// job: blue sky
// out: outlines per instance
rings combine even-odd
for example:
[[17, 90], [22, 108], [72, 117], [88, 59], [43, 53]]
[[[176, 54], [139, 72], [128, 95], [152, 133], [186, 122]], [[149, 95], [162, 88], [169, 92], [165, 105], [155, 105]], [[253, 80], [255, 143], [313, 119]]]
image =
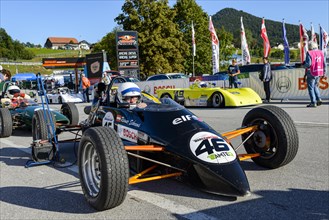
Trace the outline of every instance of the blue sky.
[[[27, 0], [0, 0], [0, 27], [5, 29], [8, 34], [15, 40], [22, 42], [29, 42], [43, 45], [48, 37], [74, 37], [79, 41], [86, 40], [92, 44], [100, 40], [117, 25], [114, 19], [117, 15], [121, 13], [121, 8], [125, 0], [103, 0], [99, 1], [95, 0], [72, 1], [68, 0], [37, 0], [33, 1]], [[228, 7], [243, 11], [259, 17], [264, 17], [269, 20], [280, 21], [284, 18], [287, 24], [299, 24], [299, 19], [307, 29], [310, 30], [310, 23], [312, 22], [316, 33], [319, 33], [319, 23], [329, 33], [329, 20], [328, 11], [329, 5], [328, 0], [287, 0], [283, 1], [277, 0], [242, 0], [238, 1], [228, 0], [197, 0], [197, 2], [209, 15], [213, 15], [222, 9]], [[169, 1], [172, 6], [177, 1]], [[272, 31], [267, 29], [268, 32]]]

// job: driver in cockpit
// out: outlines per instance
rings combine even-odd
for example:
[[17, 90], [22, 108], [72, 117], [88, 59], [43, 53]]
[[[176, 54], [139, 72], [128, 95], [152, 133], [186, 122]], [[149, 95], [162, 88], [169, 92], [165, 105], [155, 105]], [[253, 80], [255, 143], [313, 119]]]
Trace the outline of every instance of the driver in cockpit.
[[141, 99], [141, 91], [139, 87], [134, 83], [130, 82], [124, 82], [119, 85], [117, 92], [117, 102], [120, 103], [129, 103], [130, 105], [130, 107], [128, 108], [132, 109], [136, 107], [140, 108], [144, 108], [148, 105], [145, 103], [140, 101]]

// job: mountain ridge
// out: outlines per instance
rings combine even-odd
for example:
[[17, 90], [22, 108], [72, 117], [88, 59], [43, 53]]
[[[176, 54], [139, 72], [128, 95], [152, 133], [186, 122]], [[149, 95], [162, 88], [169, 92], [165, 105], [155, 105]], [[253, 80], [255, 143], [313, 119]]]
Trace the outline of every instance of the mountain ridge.
[[[262, 18], [253, 15], [245, 12], [241, 10], [237, 10], [232, 8], [224, 8], [212, 16], [212, 20], [215, 28], [218, 30], [222, 27], [224, 27], [226, 31], [231, 32], [233, 35], [234, 39], [240, 40], [240, 31], [241, 25], [240, 18], [243, 17], [243, 22], [246, 33], [247, 40], [250, 47], [260, 46], [263, 42], [260, 34], [261, 30]], [[282, 22], [271, 20], [267, 20], [265, 17], [265, 24], [269, 40], [272, 47], [278, 44], [283, 44]], [[299, 25], [296, 25], [285, 23], [286, 33], [287, 38], [290, 45], [295, 42], [299, 42]], [[253, 43], [248, 41], [248, 38], [255, 40], [256, 45], [253, 45]], [[247, 36], [248, 30], [251, 31], [252, 36]]]

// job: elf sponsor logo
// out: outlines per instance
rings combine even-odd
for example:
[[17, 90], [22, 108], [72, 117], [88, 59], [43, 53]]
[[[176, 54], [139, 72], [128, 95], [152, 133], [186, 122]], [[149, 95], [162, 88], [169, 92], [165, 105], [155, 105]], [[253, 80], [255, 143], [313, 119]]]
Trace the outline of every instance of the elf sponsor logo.
[[190, 141], [190, 149], [193, 155], [197, 157], [199, 159], [206, 162], [211, 163], [227, 163], [232, 161], [236, 159], [236, 154], [235, 152], [229, 144], [222, 138], [217, 135], [214, 134], [209, 132], [199, 132], [194, 135], [193, 136]]
[[202, 121], [199, 118], [194, 115], [183, 115], [179, 117], [174, 119], [172, 122], [173, 125], [177, 125], [184, 122], [189, 121], [193, 119], [193, 120], [197, 120]]
[[138, 137], [138, 131], [134, 129], [132, 129], [128, 127], [120, 125], [118, 125], [118, 133], [120, 137], [124, 139], [132, 142], [137, 143]]

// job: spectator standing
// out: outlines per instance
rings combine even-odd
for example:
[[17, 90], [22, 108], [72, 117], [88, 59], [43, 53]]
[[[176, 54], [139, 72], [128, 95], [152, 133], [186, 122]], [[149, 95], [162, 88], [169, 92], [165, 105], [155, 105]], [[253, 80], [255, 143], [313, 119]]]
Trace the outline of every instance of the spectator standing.
[[236, 88], [238, 88], [238, 79], [237, 75], [240, 74], [239, 65], [238, 67], [237, 62], [235, 58], [234, 60], [233, 58], [232, 63], [228, 68], [229, 80], [229, 87], [232, 88], [234, 84], [235, 89]]
[[318, 49], [318, 44], [312, 41], [309, 44], [309, 49], [310, 49], [306, 54], [305, 62], [304, 63], [304, 67], [306, 68], [305, 72], [304, 79], [307, 78], [307, 82], [308, 90], [311, 101], [312, 102], [306, 106], [308, 107], [315, 107], [319, 106], [323, 103], [322, 102], [318, 86], [319, 84], [319, 79], [325, 76], [326, 75], [325, 68], [325, 64], [324, 55], [322, 51]]
[[89, 91], [90, 83], [89, 79], [84, 75], [86, 74], [82, 74], [82, 84], [83, 94], [84, 102], [85, 102], [89, 103], [90, 102], [89, 97]]
[[263, 83], [264, 87], [265, 95], [266, 96], [264, 102], [270, 102], [270, 82], [272, 79], [272, 74], [271, 67], [269, 62], [268, 57], [263, 57], [263, 61], [264, 65], [262, 70], [259, 76], [259, 78]]

